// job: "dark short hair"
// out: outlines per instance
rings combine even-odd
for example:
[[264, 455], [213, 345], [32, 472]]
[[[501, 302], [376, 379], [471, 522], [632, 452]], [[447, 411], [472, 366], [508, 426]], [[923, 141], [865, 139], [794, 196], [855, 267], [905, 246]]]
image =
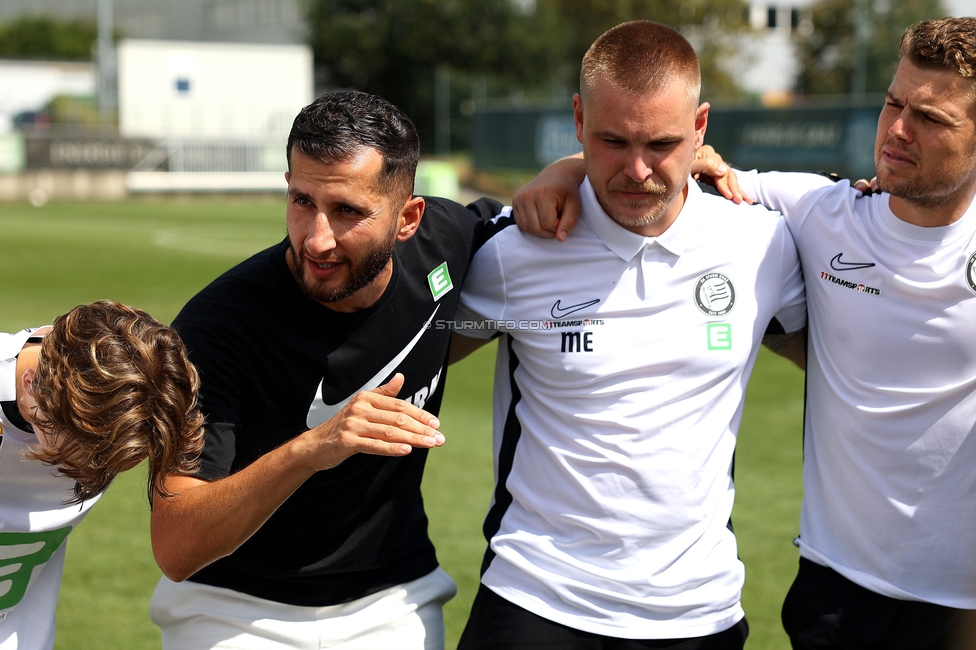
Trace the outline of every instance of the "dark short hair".
[[332, 164], [349, 160], [365, 148], [375, 149], [381, 154], [383, 161], [379, 179], [390, 196], [406, 201], [412, 194], [420, 147], [419, 139], [415, 126], [401, 110], [381, 97], [360, 91], [346, 90], [324, 95], [302, 109], [294, 121], [287, 143], [286, 153], [290, 170], [291, 152], [295, 150], [312, 159], [325, 164]]
[[141, 310], [107, 300], [79, 306], [54, 320], [52, 330], [43, 338], [31, 390], [57, 445], [55, 450], [38, 448], [31, 456], [56, 468], [60, 474], [78, 481], [74, 502], [80, 502], [101, 492], [117, 474], [148, 458], [149, 496], [172, 497], [163, 484], [167, 473], [191, 473], [197, 468], [203, 444], [203, 418], [197, 406], [198, 376], [177, 333]]
[[583, 57], [580, 81], [581, 95], [585, 98], [586, 92], [592, 88], [598, 78], [603, 78], [615, 89], [638, 95], [654, 91], [677, 78], [684, 78], [689, 84], [689, 91], [697, 102], [700, 91], [701, 79], [699, 59], [690, 43], [679, 33], [666, 25], [646, 20], [638, 20], [619, 24], [598, 37]]
[[970, 17], [958, 18], [948, 17], [943, 19], [924, 21], [911, 26], [902, 35], [899, 46], [899, 56], [920, 67], [943, 69], [957, 73], [963, 77], [976, 80], [976, 18]]

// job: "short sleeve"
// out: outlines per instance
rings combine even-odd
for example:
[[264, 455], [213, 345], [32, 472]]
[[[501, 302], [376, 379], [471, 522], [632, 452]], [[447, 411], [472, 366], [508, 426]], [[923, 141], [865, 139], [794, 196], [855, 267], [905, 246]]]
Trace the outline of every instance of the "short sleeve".
[[497, 323], [505, 318], [505, 284], [499, 248], [499, 238], [492, 238], [479, 248], [472, 260], [462, 290], [454, 326], [455, 332], [463, 336], [486, 339], [493, 337], [498, 331]]
[[780, 245], [781, 269], [780, 306], [775, 316], [786, 333], [797, 331], [805, 327], [807, 318], [805, 286], [797, 251], [791, 232], [784, 222], [780, 220], [777, 226], [777, 235]]
[[172, 325], [186, 344], [189, 357], [196, 367], [201, 379], [199, 400], [201, 411], [206, 418], [203, 450], [200, 467], [194, 475], [204, 480], [213, 481], [230, 475], [236, 455], [236, 444], [235, 437], [242, 424], [241, 407], [247, 398], [246, 392], [251, 384], [249, 376], [241, 357], [241, 348], [221, 334], [221, 330], [193, 320], [177, 318]]
[[754, 170], [745, 172], [736, 170], [737, 179], [744, 193], [752, 197], [764, 206], [782, 213], [792, 231], [796, 233], [808, 215], [811, 208], [825, 189], [835, 186], [838, 181], [819, 174], [799, 172], [761, 172]]

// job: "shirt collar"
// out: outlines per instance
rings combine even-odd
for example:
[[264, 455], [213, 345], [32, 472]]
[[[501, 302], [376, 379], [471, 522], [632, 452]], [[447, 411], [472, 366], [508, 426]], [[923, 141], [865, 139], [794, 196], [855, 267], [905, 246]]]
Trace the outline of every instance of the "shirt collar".
[[694, 180], [689, 177], [687, 185], [688, 191], [684, 206], [676, 219], [668, 229], [658, 237], [645, 237], [632, 232], [617, 223], [603, 211], [587, 176], [579, 188], [582, 207], [580, 220], [595, 233], [608, 249], [625, 261], [630, 261], [647, 246], [655, 244], [679, 257], [688, 247], [688, 238], [694, 230], [691, 223], [698, 211], [697, 206], [703, 193]]
[[14, 334], [0, 334], [0, 401], [14, 400], [16, 396], [16, 357], [23, 347], [27, 340], [37, 328], [22, 330]]

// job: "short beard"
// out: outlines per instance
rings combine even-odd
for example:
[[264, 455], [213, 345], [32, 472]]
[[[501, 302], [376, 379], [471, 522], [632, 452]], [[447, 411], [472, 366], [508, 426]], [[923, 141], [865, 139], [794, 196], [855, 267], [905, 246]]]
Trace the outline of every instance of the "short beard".
[[295, 269], [299, 269], [298, 283], [302, 291], [306, 296], [319, 303], [332, 303], [345, 300], [372, 283], [383, 270], [393, 255], [396, 238], [384, 242], [368, 251], [361, 261], [354, 265], [350, 265], [350, 276], [347, 282], [338, 287], [330, 289], [317, 287], [306, 281], [305, 251], [298, 252], [290, 242], [289, 249]]
[[[887, 193], [904, 201], [922, 208], [931, 209], [943, 207], [952, 203], [956, 195], [965, 182], [965, 178], [961, 177], [955, 179], [943, 177], [927, 186], [917, 177], [893, 185], [886, 183], [882, 175], [877, 173], [877, 178], [879, 191]], [[881, 169], [882, 150], [878, 148], [875, 155], [876, 169]], [[976, 152], [976, 141], [970, 148], [968, 155], [971, 160]]]
[[920, 207], [929, 209], [941, 207], [951, 202], [951, 197], [946, 194], [938, 194], [933, 192], [933, 187], [926, 188], [917, 180], [912, 180], [892, 187], [888, 185], [879, 177], [878, 181], [879, 191], [884, 192]]
[[627, 227], [642, 227], [651, 225], [661, 218], [673, 200], [677, 193], [669, 193], [668, 188], [665, 184], [649, 180], [642, 183], [630, 182], [623, 182], [607, 185], [607, 193], [618, 192], [645, 193], [654, 195], [654, 197], [632, 205], [648, 204], [650, 207], [652, 202], [656, 200], [649, 212], [640, 216], [634, 216], [626, 215], [614, 208], [614, 204], [607, 200], [605, 208], [609, 216], [620, 225]]

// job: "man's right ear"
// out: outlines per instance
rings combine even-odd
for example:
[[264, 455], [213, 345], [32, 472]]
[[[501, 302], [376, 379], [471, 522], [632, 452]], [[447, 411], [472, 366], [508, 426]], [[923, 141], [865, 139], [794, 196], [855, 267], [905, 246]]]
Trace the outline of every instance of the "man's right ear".
[[22, 376], [22, 388], [29, 393], [33, 394], [31, 387], [32, 382], [36, 375], [36, 370], [32, 367], [25, 370]]
[[578, 92], [573, 98], [574, 120], [577, 140], [582, 144], [583, 142], [583, 109], [581, 96]]
[[399, 223], [398, 222], [397, 241], [405, 241], [414, 235], [421, 222], [425, 209], [425, 201], [423, 197], [419, 196], [413, 196], [403, 206], [398, 217]]

